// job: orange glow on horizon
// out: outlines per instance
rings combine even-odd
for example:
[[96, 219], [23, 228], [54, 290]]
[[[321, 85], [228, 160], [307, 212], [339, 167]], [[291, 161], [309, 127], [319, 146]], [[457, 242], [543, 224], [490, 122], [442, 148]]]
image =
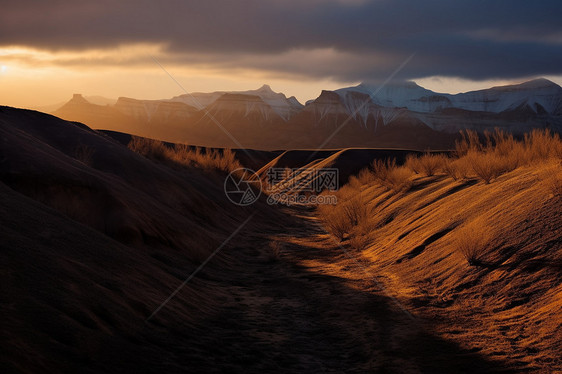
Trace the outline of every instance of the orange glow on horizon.
[[[187, 56], [184, 60], [193, 62], [186, 64], [166, 53], [166, 46], [157, 44], [137, 44], [105, 49], [91, 49], [83, 51], [47, 51], [15, 46], [0, 49], [0, 105], [30, 108], [37, 108], [67, 102], [75, 92], [88, 96], [101, 96], [112, 99], [122, 96], [144, 99], [164, 99], [183, 94], [183, 90], [155, 63], [151, 56], [157, 56], [158, 60], [188, 92], [237, 91], [256, 89], [267, 83], [277, 92], [283, 92], [287, 97], [294, 96], [303, 104], [308, 100], [318, 97], [322, 90], [333, 90], [361, 83], [324, 78], [299, 77], [259, 68], [233, 68], [221, 62], [211, 63], [201, 56]], [[440, 77], [414, 79], [420, 85], [435, 92], [454, 93], [519, 82], [506, 80], [471, 81], [464, 79]], [[327, 59], [344, 62], [349, 56], [329, 49], [306, 51], [300, 50], [289, 51], [280, 56], [247, 56], [241, 62], [259, 59], [266, 65], [277, 58], [294, 62], [307, 58], [313, 63]], [[547, 78], [562, 85], [562, 76]], [[380, 57], [377, 63], [385, 63]]]

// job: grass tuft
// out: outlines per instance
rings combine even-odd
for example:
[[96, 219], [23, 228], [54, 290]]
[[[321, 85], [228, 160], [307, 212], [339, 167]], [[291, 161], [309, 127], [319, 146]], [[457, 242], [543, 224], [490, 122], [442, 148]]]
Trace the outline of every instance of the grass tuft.
[[353, 228], [363, 224], [367, 219], [369, 215], [368, 209], [360, 193], [354, 189], [349, 187], [341, 189], [338, 193], [338, 201], [337, 205], [327, 206], [322, 205], [318, 207], [321, 216], [327, 229], [337, 238], [341, 241], [345, 239], [351, 232]]
[[407, 191], [412, 187], [412, 183], [411, 179], [412, 173], [409, 168], [396, 166], [395, 159], [391, 160], [375, 160], [372, 165], [374, 179], [381, 185], [396, 192], [403, 192]]
[[442, 171], [444, 166], [449, 162], [447, 157], [441, 154], [433, 154], [427, 153], [418, 158], [420, 174], [427, 176], [434, 176], [437, 172]]
[[139, 137], [133, 137], [128, 146], [130, 149], [148, 158], [156, 161], [189, 167], [200, 168], [204, 170], [219, 170], [227, 172], [231, 172], [242, 167], [232, 150], [228, 149], [224, 149], [220, 150], [189, 146], [184, 144], [167, 145], [161, 141]]
[[482, 264], [483, 256], [489, 249], [491, 241], [493, 237], [488, 224], [482, 219], [477, 219], [470, 222], [457, 230], [455, 244], [457, 249], [463, 256], [469, 265], [474, 266]]

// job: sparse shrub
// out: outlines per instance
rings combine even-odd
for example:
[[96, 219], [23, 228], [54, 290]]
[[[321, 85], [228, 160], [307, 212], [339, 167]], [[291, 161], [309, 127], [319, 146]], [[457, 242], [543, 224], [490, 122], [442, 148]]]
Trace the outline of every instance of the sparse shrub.
[[412, 175], [410, 169], [403, 167], [397, 167], [395, 161], [396, 160], [375, 160], [372, 165], [373, 169], [373, 174], [376, 181], [383, 186], [395, 191], [395, 192], [406, 191], [410, 189], [412, 185], [412, 183], [410, 179]]
[[228, 149], [219, 150], [215, 149], [203, 149], [200, 147], [194, 147], [183, 144], [177, 144], [168, 146], [161, 141], [145, 138], [137, 137], [133, 137], [128, 147], [132, 150], [150, 159], [162, 162], [169, 162], [183, 166], [200, 168], [206, 170], [220, 170], [228, 172], [238, 169], [242, 167], [232, 150]]
[[455, 245], [457, 249], [463, 256], [465, 258], [469, 265], [473, 266], [481, 264], [485, 253], [489, 250], [490, 244], [493, 237], [489, 227], [483, 219], [479, 218], [458, 229], [457, 228]]
[[[562, 153], [562, 142], [558, 134], [553, 134], [548, 130], [534, 130], [525, 136], [523, 141], [516, 141], [512, 135], [497, 129], [493, 133], [485, 132], [485, 144], [481, 143], [476, 133], [469, 131], [463, 132], [463, 139], [456, 144], [459, 161], [463, 161], [470, 165], [473, 172], [487, 184], [496, 178], [521, 166], [560, 157]], [[450, 163], [444, 166], [444, 171], [455, 179], [459, 179], [458, 164]]]
[[231, 171], [237, 168], [241, 167], [241, 165], [237, 159], [236, 158], [236, 154], [230, 149], [223, 149], [222, 152], [218, 158], [218, 165], [221, 170], [227, 171]]
[[447, 157], [441, 154], [431, 154], [427, 153], [418, 158], [418, 163], [419, 163], [418, 167], [420, 168], [420, 174], [427, 176], [431, 176], [435, 175], [438, 171], [442, 170], [444, 166], [447, 162]]
[[404, 167], [399, 167], [390, 171], [387, 179], [388, 187], [396, 192], [405, 192], [409, 190], [412, 186], [411, 175], [411, 171]]
[[416, 174], [420, 174], [422, 169], [421, 168], [420, 161], [418, 156], [413, 154], [410, 154], [406, 156], [406, 158], [404, 166], [408, 168], [414, 172]]
[[319, 212], [326, 226], [331, 233], [341, 241], [349, 234], [353, 228], [364, 223], [367, 219], [368, 215], [368, 208], [364, 203], [361, 194], [357, 195], [357, 191], [353, 189], [349, 188], [340, 190], [338, 194], [338, 203], [334, 206], [328, 206], [322, 205], [318, 207]]
[[549, 129], [542, 130], [536, 129], [525, 135], [524, 144], [527, 151], [528, 162], [532, 162], [544, 160], [552, 158], [559, 158], [562, 154], [562, 141], [559, 134], [552, 134]]
[[443, 168], [444, 173], [449, 176], [455, 180], [464, 180], [470, 177], [471, 166], [470, 166], [465, 158], [460, 159], [449, 159], [444, 163]]
[[187, 145], [183, 144], [176, 144], [174, 148], [173, 152], [169, 152], [169, 156], [172, 160], [176, 162], [181, 163], [187, 166], [195, 166], [195, 161], [194, 159], [200, 152], [197, 147], [192, 148]]
[[509, 134], [502, 130], [496, 129], [491, 135], [487, 134], [488, 143], [487, 146], [487, 150], [489, 151], [493, 150], [496, 154], [502, 157], [508, 157], [513, 155], [515, 147], [517, 147], [519, 143], [516, 142], [512, 134]]
[[361, 189], [361, 188], [363, 184], [358, 180], [357, 176], [350, 176], [348, 182], [349, 186], [350, 186], [353, 188], [358, 190]]
[[367, 208], [360, 194], [344, 202], [342, 206], [345, 214], [350, 222], [352, 226], [356, 226], [363, 222], [367, 217], [368, 213]]
[[506, 161], [506, 160], [496, 156], [492, 153], [471, 152], [465, 156], [466, 161], [470, 164], [475, 174], [488, 185], [491, 181], [510, 169], [510, 167]]
[[337, 212], [333, 212], [323, 217], [327, 228], [335, 237], [342, 241], [347, 233], [348, 233], [350, 228], [352, 227], [349, 221], [345, 219], [344, 215], [336, 213]]
[[[497, 129], [492, 133], [484, 132], [485, 144], [481, 142], [477, 133], [473, 131], [461, 131], [462, 139], [456, 142], [456, 154], [459, 160], [464, 160], [471, 164], [471, 168], [477, 176], [487, 183], [502, 174], [513, 170], [521, 166], [553, 159], [562, 159], [562, 141], [559, 134], [553, 133], [547, 129], [536, 129], [525, 135], [523, 141], [518, 141], [512, 135]], [[459, 178], [455, 172], [455, 165], [448, 164], [444, 169], [446, 173], [454, 178]]]
[[357, 180], [361, 185], [365, 185], [370, 183], [374, 181], [375, 179], [373, 173], [367, 168], [365, 168], [360, 171], [357, 176]]
[[326, 206], [322, 205], [318, 207], [320, 214], [328, 231], [332, 233], [338, 240], [342, 241], [345, 237], [350, 231], [352, 227], [351, 223], [343, 211], [336, 206], [330, 207], [333, 209], [325, 209]]
[[147, 138], [137, 137], [133, 136], [131, 140], [128, 145], [129, 149], [138, 153], [150, 159], [161, 161], [165, 161], [169, 159], [170, 151], [164, 144], [163, 142], [156, 140]]
[[557, 140], [553, 147], [552, 153], [554, 157], [560, 160], [562, 160], [562, 138], [561, 140], [559, 134], [555, 134]]
[[462, 139], [455, 142], [455, 149], [457, 157], [461, 157], [466, 155], [471, 151], [482, 151], [482, 145], [479, 138], [478, 133], [472, 130], [461, 130], [460, 134], [461, 134]]
[[443, 165], [443, 170], [446, 175], [449, 176], [455, 180], [455, 181], [461, 179], [457, 170], [456, 163], [452, 160], [449, 161]]
[[373, 174], [376, 181], [381, 182], [386, 180], [388, 175], [392, 169], [396, 168], [396, 163], [394, 159], [387, 159], [386, 161], [380, 160], [374, 160], [372, 164]]
[[405, 163], [405, 167], [411, 170], [415, 173], [427, 176], [431, 176], [435, 175], [438, 171], [444, 171], [449, 158], [442, 154], [425, 153], [425, 154], [421, 156], [411, 155], [407, 155]]

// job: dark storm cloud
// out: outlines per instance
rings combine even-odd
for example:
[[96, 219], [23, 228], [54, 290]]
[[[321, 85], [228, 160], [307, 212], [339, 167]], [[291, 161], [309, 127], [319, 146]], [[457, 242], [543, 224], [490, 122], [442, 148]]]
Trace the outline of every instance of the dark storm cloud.
[[[141, 42], [165, 43], [168, 58], [180, 62], [187, 56], [206, 56], [207, 63], [233, 67], [258, 68], [282, 73], [355, 80], [384, 78], [393, 69], [414, 52], [416, 56], [401, 73], [403, 78], [437, 75], [455, 76], [472, 79], [501, 78], [554, 74], [562, 74], [562, 4], [559, 0], [543, 1], [473, 1], [428, 0], [424, 1], [384, 0], [365, 1], [355, 0], [262, 0], [154, 1], [142, 0], [81, 2], [77, 1], [41, 1], [21, 0], [11, 5], [4, 4], [0, 17], [0, 45], [22, 45], [48, 49], [83, 49]], [[330, 48], [341, 54], [339, 58], [315, 58], [298, 61], [270, 58], [285, 55], [292, 50], [321, 50]]]

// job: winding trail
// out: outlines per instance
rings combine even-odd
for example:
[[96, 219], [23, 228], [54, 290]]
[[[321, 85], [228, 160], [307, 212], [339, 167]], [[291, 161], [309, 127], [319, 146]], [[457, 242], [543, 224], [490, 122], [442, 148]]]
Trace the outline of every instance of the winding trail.
[[[185, 343], [186, 352], [175, 346], [177, 360], [184, 356], [189, 358], [185, 364], [196, 371], [215, 372], [280, 372], [325, 373], [407, 372], [416, 373], [455, 372], [505, 372], [497, 362], [488, 361], [477, 354], [462, 350], [453, 343], [432, 335], [431, 322], [407, 315], [373, 280], [374, 274], [365, 274], [354, 258], [350, 258], [319, 225], [312, 212], [305, 209], [290, 208], [286, 212], [293, 217], [292, 225], [280, 227], [271, 222], [270, 232], [244, 232], [244, 243], [230, 249], [228, 254], [229, 268], [204, 268], [197, 277], [208, 282], [218, 282], [226, 295], [215, 313], [197, 322], [187, 331], [181, 332], [189, 337]], [[189, 286], [197, 288], [197, 281]]]

